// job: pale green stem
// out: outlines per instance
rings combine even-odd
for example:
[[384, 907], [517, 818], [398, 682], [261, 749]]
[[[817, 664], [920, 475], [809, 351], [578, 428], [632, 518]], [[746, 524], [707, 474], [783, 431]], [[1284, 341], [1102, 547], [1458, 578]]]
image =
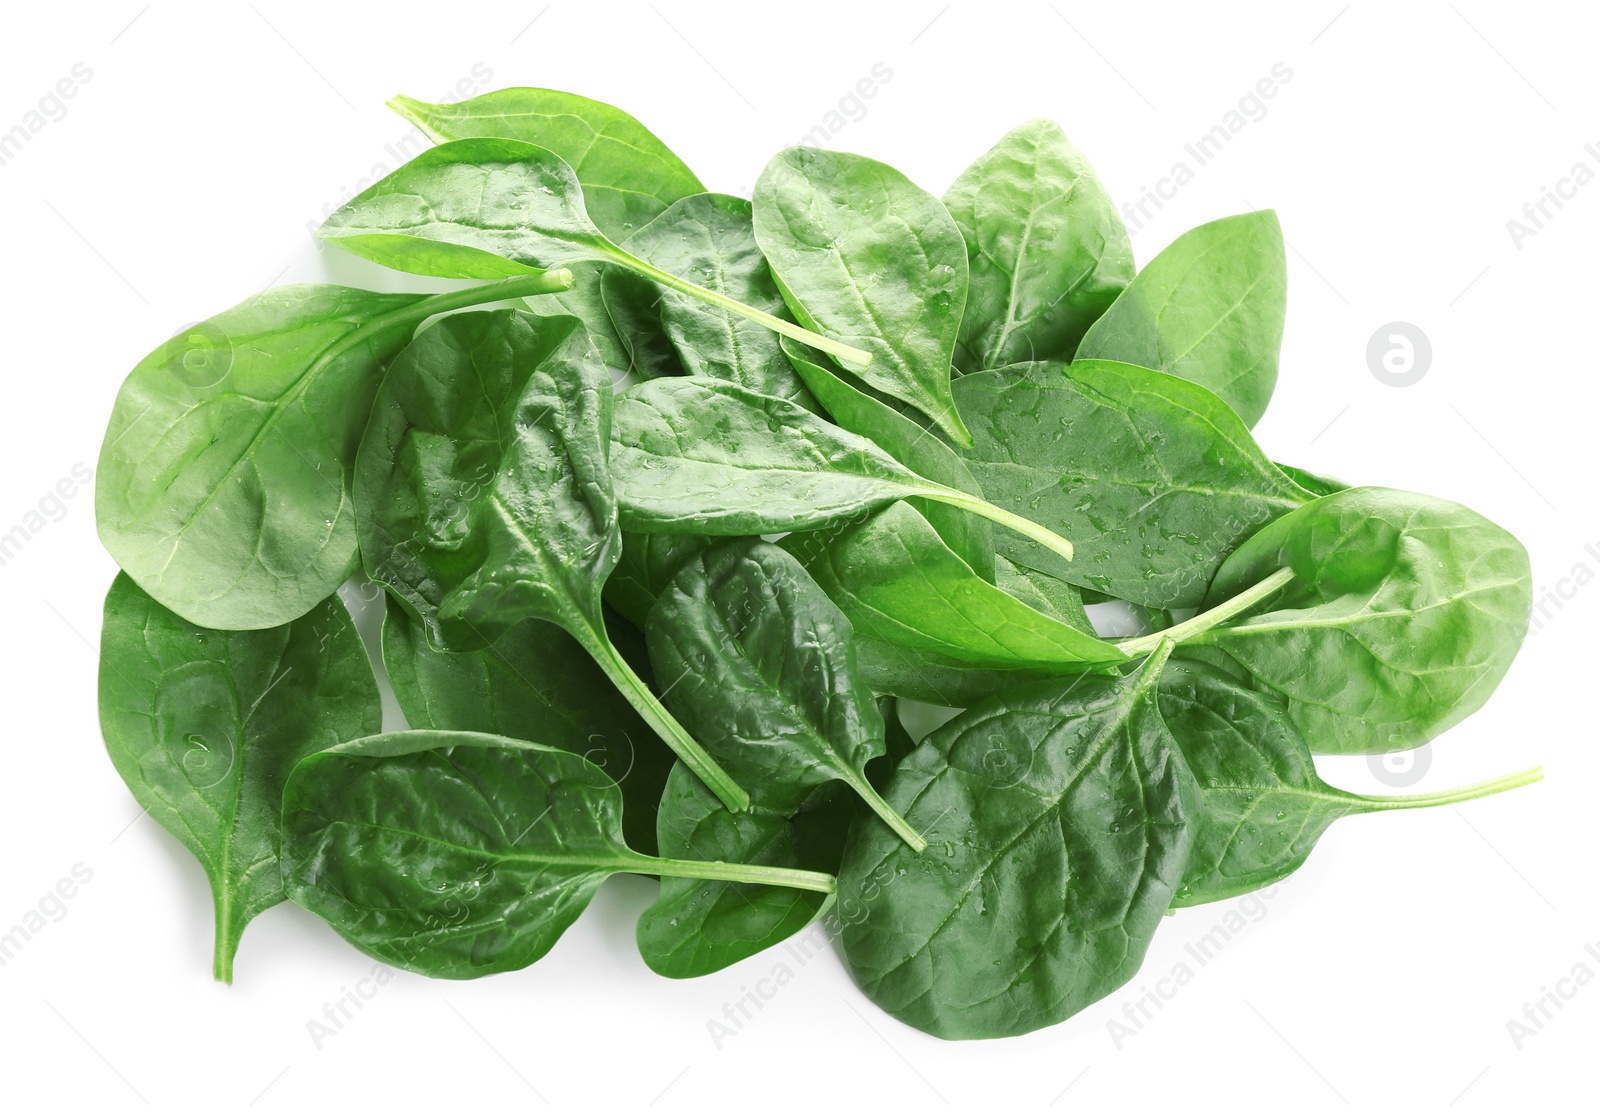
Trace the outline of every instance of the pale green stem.
[[814, 891], [832, 895], [836, 889], [835, 877], [825, 873], [769, 866], [713, 861], [701, 861], [642, 857], [627, 869], [638, 873], [716, 881], [752, 883]]
[[1069, 541], [1029, 519], [1010, 512], [979, 498], [941, 485], [917, 489], [918, 496], [947, 503], [991, 520], [1035, 541], [1069, 561], [1073, 559], [1073, 546]]
[[1190, 639], [1216, 626], [1249, 609], [1278, 590], [1295, 576], [1291, 568], [1280, 568], [1267, 578], [1215, 607], [1159, 632], [1115, 642], [1118, 647], [1131, 656], [1143, 655], [1151, 651], [1164, 639], [1179, 642]]
[[869, 352], [817, 334], [792, 322], [784, 320], [722, 294], [687, 281], [658, 268], [619, 249], [614, 261], [656, 282], [761, 325], [775, 332], [832, 355], [851, 370], [865, 369], [873, 360]]
[[590, 629], [580, 626], [573, 630], [618, 689], [642, 717], [672, 750], [730, 811], [739, 812], [749, 809], [749, 796], [664, 707], [641, 677], [636, 673], [601, 630]]
[[1459, 803], [1485, 797], [1541, 781], [1544, 777], [1542, 767], [1534, 767], [1464, 787], [1438, 792], [1401, 796], [1354, 795], [1377, 810], [1393, 810], [1423, 808]]
[[908, 823], [906, 819], [891, 807], [863, 777], [853, 774], [845, 777], [845, 781], [893, 831], [918, 854], [927, 848], [927, 840]]

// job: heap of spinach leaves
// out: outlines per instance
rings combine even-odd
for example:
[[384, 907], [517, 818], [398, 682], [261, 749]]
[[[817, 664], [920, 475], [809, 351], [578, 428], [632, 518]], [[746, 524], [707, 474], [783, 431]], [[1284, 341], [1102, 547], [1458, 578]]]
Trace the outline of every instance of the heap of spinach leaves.
[[[521, 968], [543, 956], [613, 872], [660, 876], [660, 897], [637, 927], [643, 959], [666, 977], [707, 975], [820, 921], [874, 1001], [907, 1023], [946, 1039], [1010, 1036], [1063, 1020], [1128, 981], [1169, 912], [1273, 884], [1297, 868], [1332, 821], [1350, 814], [1455, 803], [1538, 780], [1538, 768], [1460, 790], [1400, 798], [1349, 794], [1318, 777], [1313, 753], [1379, 753], [1421, 745], [1483, 705], [1510, 665], [1530, 618], [1529, 559], [1514, 537], [1466, 507], [1415, 493], [1346, 485], [1273, 462], [1251, 434], [1277, 382], [1287, 283], [1282, 236], [1271, 211], [1232, 216], [1189, 231], [1136, 273], [1125, 228], [1089, 163], [1048, 120], [1015, 128], [938, 198], [886, 165], [858, 155], [795, 147], [772, 158], [748, 199], [714, 194], [641, 123], [611, 106], [557, 91], [511, 88], [447, 106], [399, 98], [392, 105], [438, 143], [330, 215], [325, 240], [394, 270], [471, 283], [434, 295], [300, 284], [266, 291], [144, 358], [118, 393], [99, 464], [98, 532], [121, 569], [104, 604], [99, 707], [109, 755], [140, 803], [200, 859], [215, 893], [215, 975], [229, 981], [241, 932], [260, 910], [291, 898], [376, 958], [431, 976], [468, 977]], [[370, 659], [335, 588], [358, 574], [387, 592], [381, 660]], [[1145, 631], [1119, 640], [1098, 635], [1084, 605], [1112, 599], [1141, 617]], [[917, 744], [900, 725], [902, 699], [960, 710]], [[377, 675], [386, 677], [412, 730], [383, 732]]]

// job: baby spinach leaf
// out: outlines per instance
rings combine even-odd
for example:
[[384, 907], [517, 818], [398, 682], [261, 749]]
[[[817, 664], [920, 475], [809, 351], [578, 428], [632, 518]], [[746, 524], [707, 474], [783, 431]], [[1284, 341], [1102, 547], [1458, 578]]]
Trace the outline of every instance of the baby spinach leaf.
[[433, 104], [398, 95], [388, 105], [437, 142], [474, 138], [512, 139], [537, 145], [553, 152], [571, 167], [583, 187], [584, 205], [597, 226], [611, 239], [620, 240], [648, 223], [678, 199], [705, 191], [703, 185], [682, 160], [634, 117], [610, 105], [570, 93], [534, 88], [513, 88], [493, 91], [455, 104]]
[[1278, 463], [1277, 467], [1293, 481], [1304, 489], [1318, 496], [1324, 496], [1350, 488], [1350, 484], [1336, 478], [1305, 470], [1288, 464]]
[[658, 283], [817, 347], [853, 366], [866, 366], [871, 355], [663, 271], [619, 247], [596, 226], [586, 211], [582, 186], [569, 165], [549, 149], [509, 139], [475, 138], [452, 141], [427, 150], [333, 212], [318, 231], [322, 237], [348, 251], [397, 270], [441, 277], [494, 277], [525, 273], [535, 267], [597, 262], [622, 266]]
[[[837, 871], [852, 810], [847, 786], [836, 781], [809, 788], [798, 806], [788, 800], [771, 807], [756, 779], [750, 810], [735, 815], [724, 808], [681, 764], [670, 776], [659, 807], [658, 840], [663, 854], [687, 860], [710, 860], [811, 870], [831, 875]], [[676, 979], [711, 974], [783, 941], [814, 921], [829, 899], [818, 891], [726, 881], [663, 877], [659, 897], [639, 918], [636, 940], [645, 963], [656, 973]]]
[[1056, 619], [1088, 635], [1099, 636], [1086, 612], [1080, 591], [1070, 583], [1013, 563], [1003, 557], [995, 557], [996, 571], [996, 585], [1031, 608]]
[[480, 649], [528, 618], [554, 622], [581, 643], [646, 722], [735, 810], [743, 805], [745, 795], [674, 721], [606, 635], [601, 605], [603, 585], [621, 553], [616, 504], [607, 462], [613, 393], [608, 375], [575, 317], [536, 318], [515, 310], [451, 315], [425, 331], [396, 359], [380, 389], [359, 454], [355, 487], [362, 556], [369, 576], [386, 586], [425, 627], [429, 641], [440, 649]]
[[792, 403], [708, 378], [655, 379], [629, 389], [617, 402], [612, 460], [624, 525], [632, 530], [743, 536], [813, 528], [908, 497], [921, 497], [949, 504], [1021, 531], [1064, 559], [1072, 558], [1072, 544], [1028, 519], [916, 474], [864, 437], [845, 431]]
[[771, 158], [754, 189], [754, 233], [791, 308], [802, 323], [865, 349], [874, 357], [869, 367], [849, 366], [870, 385], [923, 411], [953, 440], [964, 447], [972, 442], [950, 394], [951, 359], [967, 298], [967, 252], [959, 229], [940, 201], [885, 164], [857, 155], [795, 146]]
[[873, 823], [858, 823], [851, 832], [838, 882], [845, 954], [856, 980], [873, 1000], [901, 1021], [942, 1038], [1007, 1037], [1061, 1022], [1132, 978], [1182, 876], [1199, 805], [1196, 787], [1157, 711], [1156, 682], [1167, 653], [1163, 649], [1129, 677], [1090, 675], [1017, 688], [979, 704], [930, 735], [899, 766], [889, 784], [888, 800], [930, 831], [930, 850], [920, 856], [907, 851]]
[[623, 530], [621, 557], [604, 590], [604, 600], [641, 631], [645, 627], [650, 609], [686, 560], [718, 542], [713, 538], [685, 533], [640, 533]]
[[284, 884], [290, 899], [323, 918], [356, 947], [382, 961], [425, 975], [459, 980], [522, 968], [541, 958], [580, 914], [606, 877], [625, 872], [793, 886], [826, 893], [834, 889], [831, 875], [766, 866], [662, 859], [628, 849], [621, 831], [622, 794], [605, 772], [575, 753], [508, 738], [468, 732], [414, 731], [365, 737], [302, 760], [290, 776], [283, 800]]
[[281, 793], [291, 769], [304, 756], [381, 727], [381, 710], [376, 683], [356, 629], [338, 597], [326, 599], [288, 625], [266, 630], [216, 631], [199, 628], [162, 606], [124, 574], [118, 574], [106, 598], [100, 650], [99, 701], [101, 726], [112, 762], [139, 804], [198, 858], [210, 882], [215, 909], [214, 975], [231, 984], [234, 957], [244, 928], [257, 914], [285, 899], [279, 871]]
[[1075, 537], [1078, 558], [1044, 567], [1024, 542], [997, 535], [1000, 554], [1071, 582], [1147, 606], [1169, 608], [1199, 605], [1216, 568], [1233, 549], [1263, 524], [1312, 499], [1265, 457], [1237, 416], [1209, 391], [1172, 375], [1125, 364], [1081, 359], [1072, 364], [1039, 363], [960, 377], [954, 393], [973, 430], [976, 445], [967, 463], [989, 497], [1055, 531]]
[[1088, 162], [1053, 121], [1037, 118], [1014, 129], [962, 173], [943, 198], [965, 240], [970, 272], [967, 304], [955, 353], [956, 368], [967, 373], [1041, 359], [1071, 360], [1086, 330], [1113, 303], [1135, 275], [1131, 244], [1115, 206]]
[[1480, 515], [1454, 502], [1393, 490], [1365, 486], [1331, 494], [1278, 519], [1245, 542], [1218, 570], [1207, 603], [1228, 599], [1280, 568], [1293, 569], [1293, 580], [1249, 616], [1195, 637], [1189, 644], [1217, 648], [1226, 658], [1226, 669], [1248, 675], [1251, 685], [1286, 698], [1288, 716], [1314, 753], [1378, 753], [1417, 747], [1481, 707], [1509, 668], [1528, 626], [1532, 591], [1528, 553], [1513, 537]]
[[897, 503], [835, 535], [825, 547], [807, 550], [806, 566], [818, 584], [862, 633], [913, 649], [937, 652], [953, 659], [993, 666], [1052, 668], [1073, 671], [1127, 661], [1128, 657], [1113, 644], [1051, 617], [980, 578], [946, 546], [926, 520], [908, 504]]
[[[832, 370], [811, 359], [806, 349], [785, 338], [780, 343], [801, 379], [841, 428], [872, 440], [890, 456], [925, 478], [982, 499], [983, 493], [962, 459], [945, 441], [912, 418], [845, 381]], [[916, 498], [914, 504], [951, 548], [986, 580], [994, 579], [994, 539], [990, 521], [955, 507]]]
[[1279, 881], [1299, 867], [1332, 823], [1346, 815], [1447, 805], [1482, 797], [1542, 779], [1542, 770], [1533, 769], [1456, 790], [1409, 796], [1374, 796], [1354, 794], [1331, 787], [1319, 777], [1305, 743], [1273, 697], [1252, 690], [1223, 673], [1196, 662], [1174, 662], [1162, 676], [1159, 698], [1161, 712], [1199, 786], [1202, 805], [1193, 824], [1193, 844], [1173, 906], [1191, 906], [1243, 894]]
[[1275, 212], [1264, 210], [1213, 221], [1184, 233], [1151, 261], [1084, 336], [1078, 357], [1129, 363], [1174, 374], [1208, 388], [1234, 409], [1247, 426], [1253, 426], [1265, 412], [1276, 382], [1285, 311], [1287, 275], [1282, 234]]
[[[626, 803], [622, 824], [628, 842], [643, 852], [656, 851], [654, 810], [674, 762], [669, 749], [653, 743], [648, 726], [579, 644], [558, 626], [535, 618], [518, 623], [488, 647], [471, 651], [440, 651], [429, 644], [424, 627], [407, 616], [402, 605], [390, 596], [382, 632], [383, 662], [402, 712], [412, 728], [492, 733], [540, 743], [582, 755], [618, 783]], [[637, 671], [648, 667], [642, 636], [622, 625], [608, 623], [608, 635]]]
[[101, 541], [126, 572], [164, 606], [205, 627], [239, 629], [276, 627], [303, 615], [333, 592], [356, 566], [356, 532], [348, 486], [351, 466], [383, 366], [408, 342], [414, 329], [431, 315], [474, 304], [561, 289], [570, 277], [552, 272], [438, 296], [387, 294], [327, 285], [294, 285], [272, 289], [186, 330], [147, 356], [129, 375], [118, 394], [99, 459], [95, 512]]
[[957, 659], [929, 650], [915, 649], [880, 639], [863, 631], [856, 639], [858, 672], [865, 683], [876, 692], [914, 701], [955, 708], [967, 707], [1019, 684], [1052, 678], [1062, 674], [1059, 668], [1027, 666], [987, 666]]
[[[670, 357], [686, 372], [734, 382], [756, 392], [781, 397], [811, 409], [816, 405], [779, 347], [779, 336], [758, 324], [671, 289], [663, 290], [632, 272], [611, 267], [604, 277], [605, 296], [614, 316], [634, 322], [629, 333], [647, 338], [659, 332], [669, 341]], [[692, 277], [697, 283], [777, 317], [788, 318], [789, 312], [754, 239], [750, 201], [720, 194], [704, 194], [680, 200], [625, 241], [627, 251], [668, 272]], [[648, 360], [650, 377], [672, 372], [658, 354]]]
[[[653, 373], [640, 365], [634, 340], [628, 330], [614, 320], [607, 307], [602, 290], [602, 280], [606, 267], [596, 263], [576, 263], [569, 269], [573, 276], [572, 287], [558, 293], [526, 300], [520, 308], [536, 316], [573, 316], [581, 320], [599, 355], [614, 379], [621, 379], [624, 375]], [[680, 367], [669, 372], [682, 373]]]
[[750, 539], [725, 542], [688, 560], [656, 602], [645, 629], [653, 668], [675, 713], [716, 757], [751, 769], [746, 779], [784, 783], [794, 792], [836, 779], [851, 787], [902, 839], [919, 851], [926, 845], [921, 836], [885, 805], [865, 776], [866, 763], [883, 752], [883, 723], [872, 694], [855, 675], [850, 624], [794, 558], [771, 543]]

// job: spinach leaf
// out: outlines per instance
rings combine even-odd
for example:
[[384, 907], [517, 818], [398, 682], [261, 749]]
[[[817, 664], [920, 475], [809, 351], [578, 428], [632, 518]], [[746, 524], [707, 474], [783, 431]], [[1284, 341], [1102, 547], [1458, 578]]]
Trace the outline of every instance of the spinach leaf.
[[1318, 496], [1324, 496], [1351, 488], [1350, 484], [1336, 478], [1320, 474], [1287, 464], [1277, 463], [1277, 467], [1293, 481], [1304, 489]]
[[[664, 291], [632, 272], [611, 267], [603, 278], [606, 300], [616, 318], [632, 321], [631, 334], [647, 338], [659, 333], [667, 338], [670, 361], [680, 363], [685, 372], [734, 382], [756, 392], [784, 398], [811, 409], [816, 405], [779, 347], [779, 336], [762, 326], [670, 289]], [[720, 194], [702, 194], [679, 201], [625, 241], [627, 251], [670, 273], [693, 276], [698, 283], [777, 317], [789, 318], [789, 312], [754, 239], [750, 201]], [[662, 368], [662, 354], [648, 359], [650, 377], [673, 372]]]
[[1282, 567], [1295, 574], [1283, 590], [1248, 617], [1203, 633], [1189, 643], [1218, 649], [1228, 671], [1247, 675], [1252, 686], [1276, 692], [1287, 700], [1287, 715], [1315, 753], [1378, 753], [1417, 747], [1481, 707], [1509, 668], [1528, 626], [1532, 592], [1528, 553], [1513, 537], [1485, 518], [1456, 503], [1394, 490], [1363, 486], [1326, 496], [1272, 523], [1244, 543], [1218, 570], [1207, 602], [1228, 599]]
[[1017, 685], [1059, 676], [1061, 669], [1047, 666], [985, 666], [954, 658], [929, 650], [915, 649], [880, 639], [864, 631], [856, 639], [858, 671], [863, 681], [875, 692], [933, 705], [956, 708], [967, 707]]
[[1135, 275], [1131, 246], [1118, 211], [1088, 162], [1052, 120], [1034, 119], [1012, 130], [961, 174], [943, 199], [965, 238], [970, 274], [967, 304], [955, 353], [956, 368], [967, 373], [1041, 359], [1071, 360], [1086, 330], [1113, 303]]
[[920, 497], [950, 504], [1020, 531], [1064, 559], [1072, 557], [1072, 544], [1029, 520], [959, 490], [940, 485], [911, 471], [868, 439], [838, 428], [795, 404], [708, 378], [655, 379], [627, 390], [617, 401], [612, 460], [624, 526], [634, 531], [743, 536], [813, 528], [908, 497]]
[[362, 556], [369, 576], [387, 587], [422, 624], [435, 648], [480, 649], [528, 618], [552, 622], [576, 638], [655, 732], [734, 809], [742, 808], [745, 795], [667, 712], [607, 636], [601, 606], [603, 584], [618, 560], [621, 542], [607, 456], [613, 395], [611, 383], [579, 321], [569, 317], [537, 318], [515, 310], [450, 315], [425, 331], [395, 360], [379, 392], [357, 461], [355, 489]]
[[939, 537], [926, 520], [909, 504], [896, 503], [867, 519], [849, 526], [822, 547], [806, 547], [802, 533], [785, 542], [805, 551], [807, 569], [854, 626], [866, 634], [913, 649], [936, 652], [953, 659], [990, 666], [1035, 667], [1074, 671], [1128, 661], [1128, 656], [1111, 643], [1051, 617], [978, 577]]
[[671, 707], [715, 757], [750, 769], [744, 779], [783, 783], [793, 792], [838, 779], [854, 790], [902, 839], [919, 851], [926, 845], [921, 836], [883, 802], [866, 778], [866, 763], [883, 752], [884, 725], [873, 696], [855, 675], [850, 623], [791, 555], [765, 541], [749, 539], [725, 542], [688, 560], [652, 608], [646, 630], [652, 665]]
[[714, 538], [685, 533], [639, 533], [623, 530], [621, 556], [604, 589], [604, 600], [642, 631], [656, 600], [686, 560], [717, 542]]
[[1099, 636], [1085, 610], [1081, 592], [1071, 584], [1048, 575], [1013, 563], [1003, 557], [995, 557], [996, 583], [1002, 590], [1040, 612], [1089, 635]]
[[558, 271], [436, 296], [378, 293], [329, 285], [294, 285], [272, 289], [191, 328], [151, 353], [130, 373], [119, 391], [98, 461], [95, 514], [102, 543], [125, 571], [160, 603], [193, 622], [211, 628], [248, 629], [280, 626], [308, 612], [346, 580], [356, 567], [356, 532], [349, 490], [350, 470], [382, 369], [427, 317], [461, 307], [561, 289], [571, 277]]
[[973, 430], [976, 444], [968, 465], [990, 498], [1076, 540], [1077, 559], [1041, 567], [1039, 556], [1009, 536], [996, 537], [1001, 554], [1071, 582], [1146, 606], [1170, 608], [1198, 605], [1222, 559], [1263, 524], [1313, 498], [1288, 479], [1261, 452], [1238, 417], [1206, 389], [1171, 375], [1126, 364], [1080, 359], [1075, 364], [1043, 363], [962, 376], [955, 384], [955, 395]]
[[1078, 357], [1125, 362], [1173, 374], [1208, 388], [1234, 409], [1247, 426], [1253, 426], [1265, 411], [1276, 383], [1285, 312], [1287, 274], [1282, 234], [1275, 212], [1264, 210], [1217, 220], [1186, 232], [1153, 259], [1084, 336]]
[[923, 411], [954, 441], [966, 447], [972, 442], [950, 393], [951, 359], [967, 298], [967, 253], [959, 229], [940, 201], [888, 166], [858, 155], [795, 146], [772, 157], [753, 190], [755, 237], [798, 321], [859, 346], [874, 356], [869, 367], [844, 363], [870, 385]]
[[1131, 979], [1171, 902], [1189, 853], [1192, 823], [1199, 809], [1197, 790], [1158, 711], [1155, 686], [1167, 652], [1161, 649], [1130, 677], [1091, 675], [1022, 687], [983, 702], [928, 736], [896, 769], [886, 797], [930, 832], [930, 852], [911, 854], [871, 822], [853, 827], [838, 880], [845, 956], [858, 983], [886, 1011], [918, 1029], [949, 1039], [1012, 1036], [1062, 1021]]
[[415, 731], [366, 737], [308, 757], [295, 767], [283, 795], [284, 885], [290, 898], [327, 921], [353, 945], [380, 960], [429, 976], [462, 979], [522, 968], [541, 958], [582, 911], [606, 877], [621, 872], [773, 884], [829, 893], [835, 881], [826, 874], [764, 866], [656, 858], [628, 849], [621, 832], [622, 793], [602, 770], [575, 753], [507, 738], [469, 732]]
[[661, 270], [620, 248], [597, 227], [586, 212], [582, 187], [570, 166], [548, 149], [514, 140], [473, 137], [428, 149], [333, 212], [318, 231], [320, 236], [353, 253], [397, 270], [441, 277], [494, 277], [526, 273], [534, 267], [596, 262], [623, 266], [657, 283], [812, 345], [852, 366], [866, 366], [871, 355]]
[[[540, 743], [582, 755], [618, 783], [626, 803], [622, 823], [627, 842], [643, 852], [656, 852], [655, 808], [674, 762], [669, 750], [650, 741], [650, 728], [570, 634], [550, 622], [532, 619], [520, 622], [486, 648], [470, 651], [440, 651], [429, 644], [423, 625], [410, 620], [400, 602], [389, 597], [382, 633], [383, 662], [402, 712], [411, 728], [492, 733]], [[608, 636], [637, 672], [648, 668], [642, 637], [622, 625], [608, 623]]]
[[[749, 811], [731, 814], [680, 764], [670, 776], [660, 804], [657, 837], [663, 853], [680, 859], [723, 861], [836, 873], [851, 815], [849, 788], [835, 781], [808, 789], [799, 805], [787, 799], [770, 806], [757, 779]], [[726, 881], [663, 877], [659, 897], [640, 917], [636, 934], [641, 955], [651, 970], [674, 979], [708, 975], [783, 941], [811, 923], [830, 898], [819, 891]]]
[[583, 187], [584, 206], [600, 230], [617, 241], [648, 223], [678, 199], [704, 192], [704, 187], [682, 160], [634, 117], [610, 105], [570, 93], [534, 88], [512, 88], [495, 91], [452, 104], [433, 104], [398, 95], [388, 105], [438, 143], [470, 138], [510, 139], [535, 144], [554, 153], [571, 167]]
[[[809, 358], [804, 347], [784, 338], [781, 346], [804, 383], [840, 427], [871, 440], [899, 462], [925, 478], [982, 499], [983, 493], [962, 458], [936, 434], [890, 405], [844, 381], [834, 371]], [[919, 498], [913, 502], [945, 541], [982, 577], [992, 582], [994, 575], [994, 539], [990, 521], [955, 507]]]
[[198, 627], [162, 606], [124, 574], [118, 574], [106, 598], [100, 650], [99, 705], [102, 730], [112, 762], [139, 804], [198, 859], [210, 882], [215, 909], [214, 975], [231, 984], [234, 957], [244, 928], [258, 913], [286, 898], [279, 873], [281, 791], [291, 769], [303, 756], [381, 727], [381, 710], [376, 683], [356, 629], [338, 598], [328, 598], [288, 625], [266, 630], [212, 631]]
[[1194, 662], [1174, 662], [1161, 678], [1159, 702], [1161, 712], [1199, 786], [1202, 806], [1193, 822], [1193, 844], [1173, 906], [1191, 906], [1239, 895], [1279, 881], [1300, 867], [1331, 823], [1347, 815], [1455, 804], [1540, 780], [1542, 769], [1533, 769], [1456, 790], [1409, 796], [1373, 796], [1354, 794], [1331, 787], [1319, 777], [1305, 743], [1273, 698], [1252, 690], [1223, 673]]
[[[536, 298], [528, 298], [520, 308], [536, 316], [573, 316], [581, 320], [604, 364], [617, 381], [630, 374], [645, 376], [661, 373], [682, 373], [681, 366], [643, 365], [636, 334], [612, 317], [605, 300], [602, 287], [605, 266], [595, 263], [576, 263], [569, 269], [573, 276], [572, 286], [565, 291]], [[673, 360], [676, 354], [666, 352]]]

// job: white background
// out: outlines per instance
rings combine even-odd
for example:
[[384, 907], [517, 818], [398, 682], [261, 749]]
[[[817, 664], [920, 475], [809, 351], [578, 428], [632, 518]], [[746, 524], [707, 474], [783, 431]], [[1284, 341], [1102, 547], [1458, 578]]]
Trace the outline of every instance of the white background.
[[[880, 62], [892, 75], [830, 144], [887, 160], [936, 193], [1012, 125], [1041, 114], [1058, 120], [1120, 199], [1137, 199], [1279, 62], [1293, 75], [1246, 128], [1134, 236], [1141, 264], [1187, 227], [1250, 207], [1276, 207], [1289, 244], [1290, 304], [1278, 395], [1257, 433], [1273, 456], [1314, 470], [1460, 499], [1514, 531], [1532, 551], [1537, 591], [1566, 591], [1486, 709], [1433, 744], [1428, 767], [1386, 773], [1431, 791], [1542, 762], [1547, 783], [1462, 808], [1352, 818], [1138, 1033], [1117, 1041], [1106, 1024], [1165, 976], [1228, 907], [1184, 911], [1166, 923], [1133, 984], [1061, 1026], [1008, 1042], [944, 1044], [897, 1024], [861, 996], [831, 952], [805, 965], [735, 1036], [715, 1045], [706, 1025], [773, 971], [774, 953], [697, 982], [657, 980], [633, 951], [632, 928], [651, 881], [617, 878], [546, 959], [528, 971], [467, 984], [398, 975], [318, 1047], [306, 1025], [374, 967], [310, 915], [284, 904], [246, 932], [231, 990], [210, 980], [210, 902], [200, 867], [131, 800], [103, 752], [94, 710], [99, 605], [115, 567], [96, 542], [87, 488], [0, 569], [6, 637], [7, 755], [0, 781], [0, 933], [19, 923], [80, 862], [93, 877], [0, 973], [0, 1104], [110, 1108], [331, 1105], [698, 1106], [710, 1101], [1036, 1107], [1274, 1102], [1295, 1106], [1493, 1107], [1591, 1096], [1600, 986], [1586, 985], [1519, 1049], [1506, 1024], [1581, 961], [1600, 974], [1594, 786], [1600, 777], [1593, 712], [1600, 535], [1594, 496], [1598, 183], [1587, 185], [1519, 248], [1506, 223], [1581, 160], [1600, 170], [1593, 17], [1577, 5], [1312, 3], [1232, 6], [971, 3], [595, 4], [128, 3], [9, 6], [0, 21], [0, 132], [19, 122], [79, 62], [93, 77], [1, 172], [7, 433], [0, 440], [0, 533], [20, 522], [77, 462], [93, 466], [116, 387], [138, 358], [178, 329], [281, 281], [374, 281], [374, 270], [318, 252], [308, 232], [408, 131], [382, 104], [397, 91], [435, 100], [480, 66], [484, 88], [542, 84], [610, 101], [640, 116], [716, 190], [746, 193], [767, 157], [813, 128]], [[1413, 322], [1432, 339], [1433, 365], [1418, 384], [1395, 389], [1368, 370], [1367, 340], [1389, 321]], [[1320, 761], [1330, 779], [1354, 790], [1391, 790], [1364, 758]]]

